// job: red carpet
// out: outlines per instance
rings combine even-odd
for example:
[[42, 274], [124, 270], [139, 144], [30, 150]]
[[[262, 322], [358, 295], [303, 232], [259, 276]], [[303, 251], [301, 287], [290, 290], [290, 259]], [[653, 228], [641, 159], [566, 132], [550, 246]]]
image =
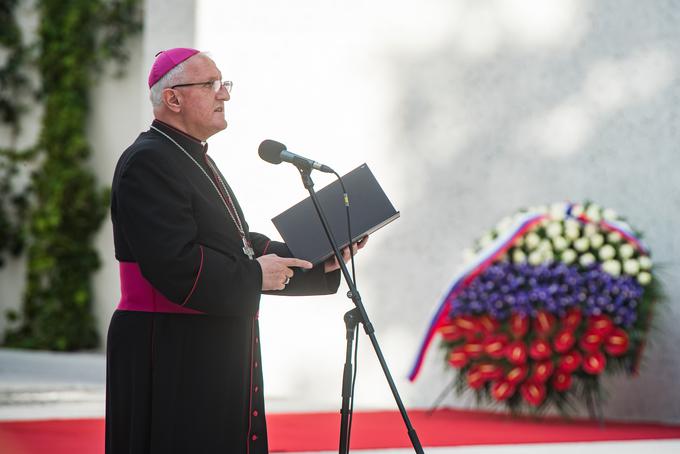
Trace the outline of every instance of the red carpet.
[[[429, 417], [422, 411], [411, 411], [409, 414], [424, 446], [455, 446], [459, 445], [607, 441], [612, 441], [680, 438], [680, 426], [647, 423], [641, 424], [609, 422], [602, 428], [590, 421], [567, 421], [556, 419], [539, 420], [526, 418], [514, 419], [507, 416], [480, 412], [455, 410], [441, 410]], [[72, 454], [103, 454], [104, 425], [102, 419], [72, 419], [63, 420], [0, 422], [0, 454]], [[335, 413], [296, 414], [268, 415], [270, 447], [271, 452], [337, 450], [339, 427], [339, 414]], [[352, 436], [352, 449], [405, 448], [410, 446], [400, 415], [390, 412], [355, 412]]]

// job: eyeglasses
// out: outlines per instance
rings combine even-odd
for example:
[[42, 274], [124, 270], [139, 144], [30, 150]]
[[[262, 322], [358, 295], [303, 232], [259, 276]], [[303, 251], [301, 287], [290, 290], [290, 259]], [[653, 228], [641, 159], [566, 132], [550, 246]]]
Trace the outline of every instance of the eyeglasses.
[[223, 86], [230, 94], [234, 83], [231, 81], [211, 80], [211, 81], [192, 83], [178, 84], [170, 87], [172, 90], [178, 87], [197, 86], [201, 86], [205, 88], [212, 88], [213, 92], [217, 93]]

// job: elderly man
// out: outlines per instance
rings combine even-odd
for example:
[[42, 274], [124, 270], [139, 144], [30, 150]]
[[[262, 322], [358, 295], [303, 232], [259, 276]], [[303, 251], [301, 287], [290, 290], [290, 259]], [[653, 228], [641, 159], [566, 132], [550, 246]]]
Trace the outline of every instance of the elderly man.
[[312, 264], [292, 257], [286, 245], [251, 232], [232, 189], [207, 153], [206, 139], [227, 127], [223, 105], [229, 100], [232, 83], [223, 79], [213, 60], [195, 49], [177, 48], [159, 53], [148, 77], [155, 120], [120, 157], [114, 174], [111, 207], [116, 257], [120, 264], [121, 299], [109, 326], [107, 353], [106, 446], [107, 454], [236, 453], [267, 453], [267, 442], [258, 328], [259, 301], [262, 291], [287, 295], [331, 294], [337, 291], [340, 275], [335, 259], [312, 269]]

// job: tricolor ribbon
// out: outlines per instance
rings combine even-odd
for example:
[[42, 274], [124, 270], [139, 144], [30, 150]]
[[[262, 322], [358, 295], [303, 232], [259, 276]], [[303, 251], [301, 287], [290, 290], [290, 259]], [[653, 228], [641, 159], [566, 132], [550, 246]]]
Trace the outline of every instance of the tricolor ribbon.
[[438, 308], [432, 318], [408, 377], [410, 381], [414, 381], [420, 371], [427, 351], [438, 329], [445, 323], [447, 316], [451, 311], [453, 302], [461, 291], [472, 283], [477, 276], [483, 272], [499, 257], [507, 251], [514, 243], [516, 239], [522, 236], [536, 225], [548, 217], [546, 214], [528, 213], [516, 221], [513, 226], [482, 250], [472, 262], [464, 267], [455, 277], [453, 282], [443, 299], [439, 302]]

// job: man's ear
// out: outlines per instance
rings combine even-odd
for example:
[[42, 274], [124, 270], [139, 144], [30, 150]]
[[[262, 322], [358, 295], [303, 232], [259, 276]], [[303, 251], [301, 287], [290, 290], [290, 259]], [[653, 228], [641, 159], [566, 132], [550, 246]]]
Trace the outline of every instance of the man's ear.
[[165, 88], [162, 93], [162, 102], [166, 105], [168, 109], [176, 113], [179, 113], [181, 109], [180, 100], [175, 90], [169, 88]]

